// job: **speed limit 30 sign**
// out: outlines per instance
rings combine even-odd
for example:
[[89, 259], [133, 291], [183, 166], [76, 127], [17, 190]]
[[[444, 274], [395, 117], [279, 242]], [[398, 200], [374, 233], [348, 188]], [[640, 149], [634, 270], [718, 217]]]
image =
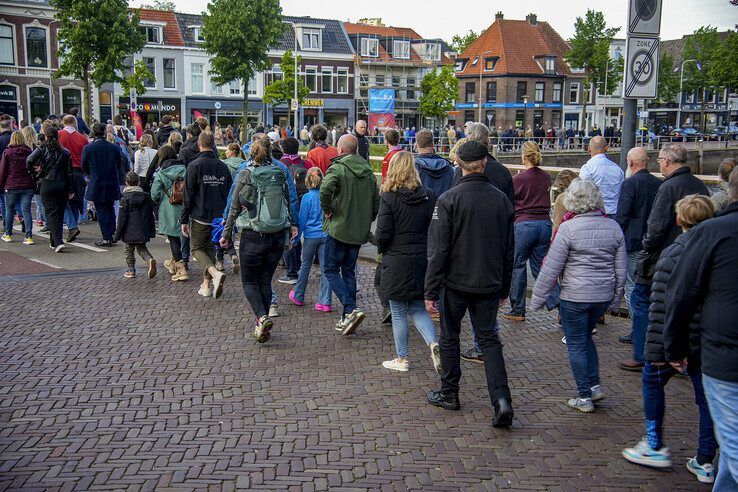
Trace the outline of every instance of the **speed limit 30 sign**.
[[626, 45], [626, 59], [624, 70], [623, 98], [655, 98], [657, 94], [658, 82], [659, 48], [659, 37], [641, 37], [629, 36]]

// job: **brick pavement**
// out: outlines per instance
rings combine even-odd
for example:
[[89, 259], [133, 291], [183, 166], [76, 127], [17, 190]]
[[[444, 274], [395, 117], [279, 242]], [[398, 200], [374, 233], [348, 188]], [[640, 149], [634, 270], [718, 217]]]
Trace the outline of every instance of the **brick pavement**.
[[[552, 315], [531, 315], [526, 324], [501, 322], [516, 414], [513, 430], [493, 430], [482, 366], [464, 363], [460, 412], [447, 412], [425, 404], [424, 393], [439, 383], [418, 333], [411, 335], [411, 357], [415, 364], [409, 373], [397, 374], [380, 368], [381, 361], [392, 356], [392, 331], [377, 324], [380, 309], [371, 292], [371, 266], [363, 264], [360, 277], [365, 287], [359, 299], [370, 315], [356, 336], [342, 339], [331, 329], [335, 317], [282, 304], [271, 343], [261, 346], [244, 334], [252, 320], [238, 280], [230, 275], [222, 301], [196, 298], [196, 282], [172, 285], [163, 275], [152, 281], [88, 273], [0, 279], [4, 294], [0, 299], [0, 366], [0, 489], [230, 490], [240, 488], [295, 490], [343, 489], [600, 490], [607, 489], [704, 490], [683, 467], [695, 447], [696, 413], [688, 380], [674, 380], [667, 388], [666, 442], [673, 452], [674, 470], [656, 471], [629, 464], [619, 457], [622, 446], [635, 443], [643, 431], [639, 375], [617, 371], [615, 362], [628, 351], [616, 339], [626, 328], [625, 321], [613, 320], [596, 335], [600, 351], [603, 381], [609, 395], [594, 415], [585, 415], [566, 408], [565, 398], [575, 394], [566, 354]], [[279, 285], [280, 301], [288, 290]]]

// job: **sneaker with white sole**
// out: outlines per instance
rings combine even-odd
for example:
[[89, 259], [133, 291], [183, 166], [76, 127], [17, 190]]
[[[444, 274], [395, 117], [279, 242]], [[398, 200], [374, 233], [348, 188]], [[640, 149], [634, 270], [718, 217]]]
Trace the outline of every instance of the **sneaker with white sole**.
[[279, 313], [277, 309], [277, 305], [275, 304], [271, 304], [269, 310], [268, 316], [271, 318], [274, 318], [279, 316]]
[[258, 318], [256, 322], [253, 336], [254, 336], [259, 343], [264, 343], [269, 340], [271, 336], [270, 333], [274, 323], [270, 320], [268, 316], [263, 316]]
[[10, 235], [6, 234], [5, 234], [0, 238], [5, 242], [12, 242], [12, 238]]
[[344, 326], [342, 331], [342, 335], [347, 336], [353, 334], [364, 319], [365, 317], [365, 313], [356, 307], [352, 312], [345, 316], [345, 321]]
[[409, 371], [409, 366], [410, 368], [409, 362], [405, 359], [396, 358], [396, 359], [385, 361], [382, 364], [383, 367], [394, 371], [405, 372]]
[[61, 244], [55, 247], [55, 251], [56, 253], [60, 253], [64, 251], [66, 247], [65, 246], [64, 244]]
[[198, 292], [200, 295], [207, 298], [212, 297], [213, 293], [213, 291], [212, 287], [205, 287], [201, 286]]
[[430, 342], [429, 347], [431, 353], [431, 357], [435, 371], [439, 374], [441, 374], [441, 365], [440, 348], [438, 342]]
[[585, 413], [590, 413], [594, 412], [594, 406], [592, 402], [591, 398], [583, 398], [580, 397], [576, 398], [568, 399], [567, 403], [570, 407]]
[[24, 245], [32, 245], [34, 244], [34, 240], [30, 237], [26, 238], [25, 238], [23, 242]]
[[597, 385], [591, 388], [591, 398], [592, 402], [596, 402], [604, 400], [606, 396], [605, 392], [601, 385]]
[[699, 464], [696, 457], [689, 459], [686, 465], [687, 469], [696, 476], [699, 482], [704, 483], [714, 483], [715, 479], [715, 469], [711, 463], [706, 463], [702, 465]]
[[622, 451], [623, 457], [630, 462], [645, 466], [657, 468], [666, 468], [672, 465], [668, 448], [663, 447], [658, 450], [653, 450], [644, 438], [637, 445], [632, 448], [627, 448]]

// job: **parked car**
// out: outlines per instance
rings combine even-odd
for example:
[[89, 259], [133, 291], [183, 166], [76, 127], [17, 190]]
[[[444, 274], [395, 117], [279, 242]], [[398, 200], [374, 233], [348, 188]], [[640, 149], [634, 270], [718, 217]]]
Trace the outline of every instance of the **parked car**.
[[738, 126], [731, 125], [729, 126], [719, 126], [715, 128], [711, 131], [705, 134], [705, 138], [708, 140], [729, 140], [738, 138]]
[[696, 129], [692, 128], [675, 128], [671, 133], [671, 137], [675, 140], [696, 141], [702, 136]]

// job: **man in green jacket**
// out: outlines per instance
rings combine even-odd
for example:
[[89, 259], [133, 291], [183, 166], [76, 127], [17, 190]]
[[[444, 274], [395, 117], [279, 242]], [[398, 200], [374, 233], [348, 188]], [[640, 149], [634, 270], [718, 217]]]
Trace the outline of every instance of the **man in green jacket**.
[[379, 195], [376, 179], [369, 163], [363, 158], [356, 154], [358, 142], [355, 136], [347, 134], [341, 137], [338, 142], [339, 155], [332, 160], [332, 165], [328, 168], [320, 190], [320, 204], [324, 214], [323, 228], [328, 234], [325, 246], [325, 259], [322, 269], [334, 292], [343, 305], [343, 316], [335, 328], [344, 335], [353, 334], [364, 318], [366, 314], [356, 307], [356, 267], [360, 246], [369, 240], [371, 224], [377, 216], [379, 205]]

